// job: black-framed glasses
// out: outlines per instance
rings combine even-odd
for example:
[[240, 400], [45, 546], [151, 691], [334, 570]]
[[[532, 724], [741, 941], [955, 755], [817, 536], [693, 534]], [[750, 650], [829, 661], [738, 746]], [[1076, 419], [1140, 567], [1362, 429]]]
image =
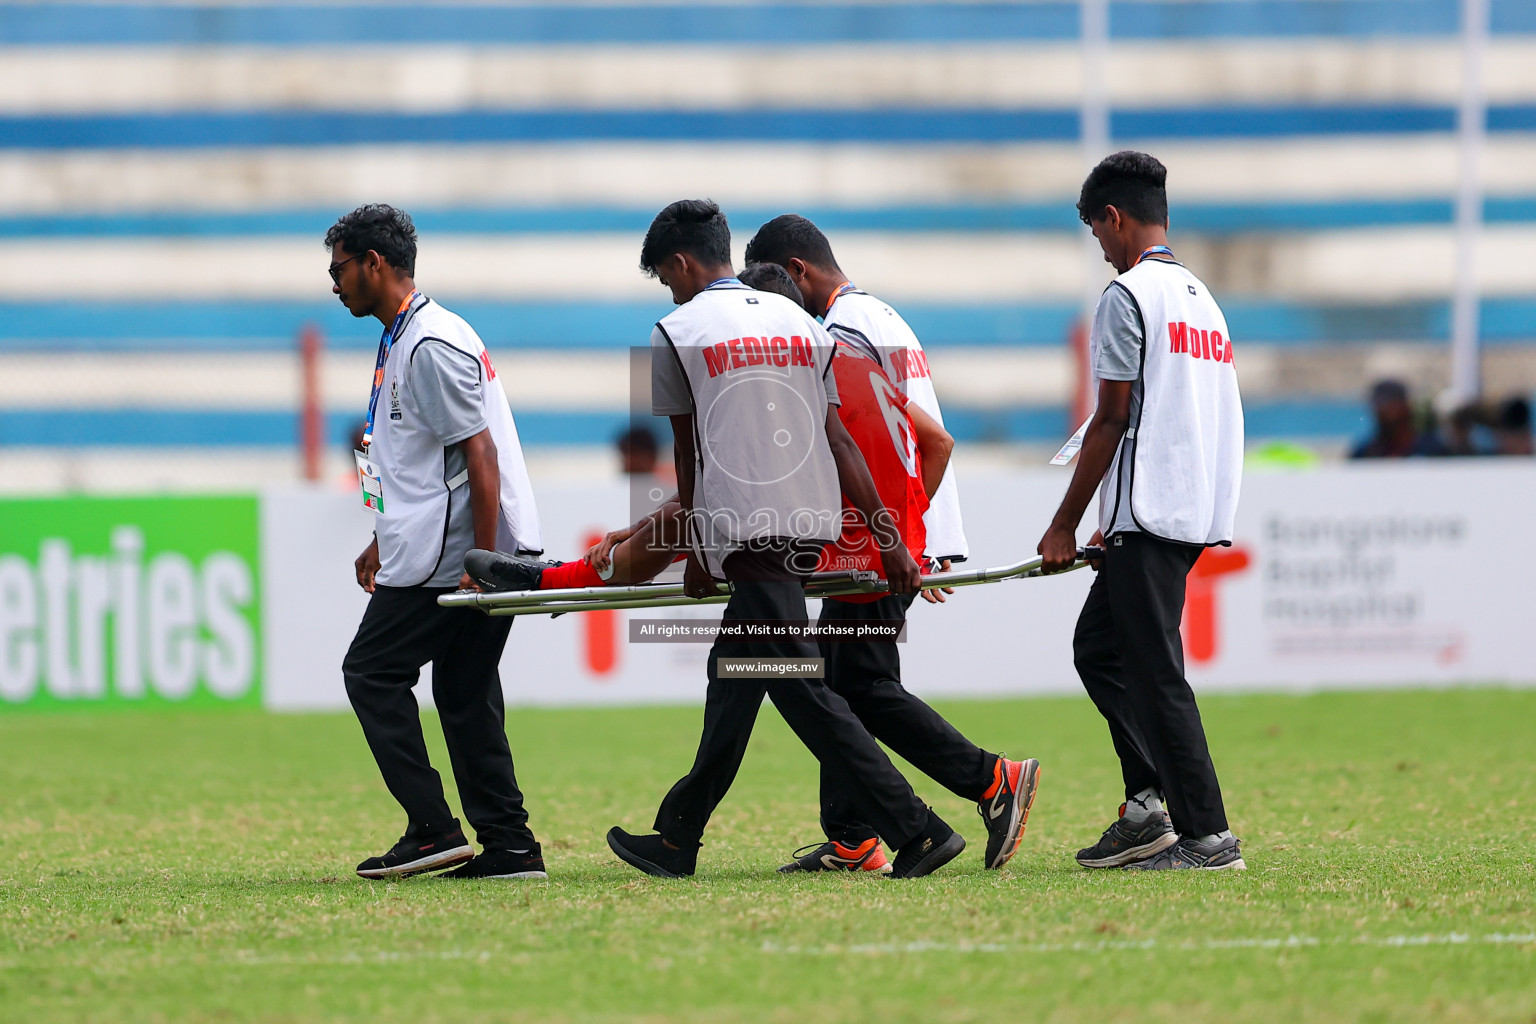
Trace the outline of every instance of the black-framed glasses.
[[367, 253], [359, 253], [349, 258], [338, 263], [331, 264], [328, 268], [329, 274], [334, 283], [339, 284], [340, 271], [342, 267], [366, 254]]

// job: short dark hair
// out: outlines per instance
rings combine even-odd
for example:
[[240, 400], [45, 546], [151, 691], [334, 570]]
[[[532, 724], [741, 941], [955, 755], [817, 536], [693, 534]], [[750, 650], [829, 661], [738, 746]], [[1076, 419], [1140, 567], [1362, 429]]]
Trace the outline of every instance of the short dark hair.
[[1409, 402], [1410, 394], [1406, 384], [1396, 379], [1382, 379], [1373, 383], [1370, 392], [1370, 401], [1373, 406], [1388, 402]]
[[749, 264], [737, 275], [741, 282], [756, 290], [775, 293], [790, 299], [803, 308], [805, 304], [803, 294], [786, 269], [775, 263], [758, 262]]
[[746, 246], [745, 257], [748, 263], [770, 263], [782, 265], [795, 258], [824, 269], [841, 271], [827, 238], [813, 222], [799, 214], [784, 214], [773, 219], [761, 226]]
[[339, 244], [349, 253], [355, 256], [371, 250], [376, 252], [391, 266], [413, 277], [417, 250], [417, 235], [412, 219], [405, 211], [385, 204], [366, 204], [341, 217], [326, 233], [324, 243], [328, 250]]
[[729, 265], [731, 261], [729, 227], [725, 216], [714, 202], [707, 200], [680, 200], [664, 208], [653, 220], [645, 235], [640, 258], [640, 268], [648, 275], [655, 276], [657, 264], [674, 254], [684, 253], [715, 265]]
[[658, 450], [658, 442], [655, 434], [649, 427], [642, 425], [631, 426], [616, 438], [616, 446], [621, 452], [640, 451], [655, 454]]
[[1166, 187], [1167, 169], [1161, 162], [1146, 153], [1125, 150], [1106, 157], [1089, 174], [1083, 184], [1077, 209], [1082, 222], [1089, 224], [1104, 217], [1106, 207], [1112, 205], [1125, 214], [1147, 224], [1166, 225], [1168, 218]]

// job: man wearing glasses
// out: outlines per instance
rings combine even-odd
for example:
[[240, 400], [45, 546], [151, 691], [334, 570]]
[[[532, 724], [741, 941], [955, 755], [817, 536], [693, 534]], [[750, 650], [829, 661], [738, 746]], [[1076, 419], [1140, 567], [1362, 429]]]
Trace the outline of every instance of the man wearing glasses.
[[[542, 549], [538, 519], [512, 415], [484, 344], [467, 322], [421, 294], [413, 283], [417, 233], [407, 213], [384, 205], [367, 205], [344, 216], [325, 234], [334, 292], [355, 318], [374, 317], [383, 324], [361, 449], [356, 453], [363, 502], [375, 515], [375, 536], [355, 564], [358, 584], [372, 597], [342, 667], [347, 692], [387, 786], [409, 816], [405, 834], [389, 852], [358, 864], [360, 877], [388, 879], [457, 866], [447, 878], [545, 878], [541, 849], [529, 827], [504, 730], [504, 707], [498, 665], [512, 622], [438, 607], [437, 596], [474, 583], [462, 573], [464, 555], [474, 547], [534, 553]], [[446, 801], [439, 775], [429, 762], [412, 687], [427, 662], [433, 663], [433, 690], [464, 812], [485, 852], [476, 857]]]

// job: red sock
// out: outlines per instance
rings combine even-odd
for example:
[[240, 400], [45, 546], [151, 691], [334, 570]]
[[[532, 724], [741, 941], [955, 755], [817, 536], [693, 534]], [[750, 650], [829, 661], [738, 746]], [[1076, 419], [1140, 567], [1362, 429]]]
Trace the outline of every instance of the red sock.
[[561, 565], [543, 570], [539, 589], [543, 590], [603, 586], [604, 582], [594, 569], [585, 561], [578, 559]]

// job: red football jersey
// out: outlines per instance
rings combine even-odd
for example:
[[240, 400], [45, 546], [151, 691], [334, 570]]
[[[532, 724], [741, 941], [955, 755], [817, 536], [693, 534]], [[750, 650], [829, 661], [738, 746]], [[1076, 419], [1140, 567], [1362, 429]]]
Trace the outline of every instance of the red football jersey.
[[[923, 516], [929, 505], [922, 483], [922, 460], [906, 399], [890, 380], [877, 361], [850, 342], [838, 340], [832, 365], [841, 404], [838, 416], [865, 458], [882, 502], [891, 511], [907, 548], [921, 566], [926, 543]], [[844, 525], [839, 539], [824, 547], [817, 567], [818, 571], [872, 570], [882, 572], [879, 550], [863, 519], [844, 495]], [[874, 601], [879, 595], [859, 596], [842, 600]]]

